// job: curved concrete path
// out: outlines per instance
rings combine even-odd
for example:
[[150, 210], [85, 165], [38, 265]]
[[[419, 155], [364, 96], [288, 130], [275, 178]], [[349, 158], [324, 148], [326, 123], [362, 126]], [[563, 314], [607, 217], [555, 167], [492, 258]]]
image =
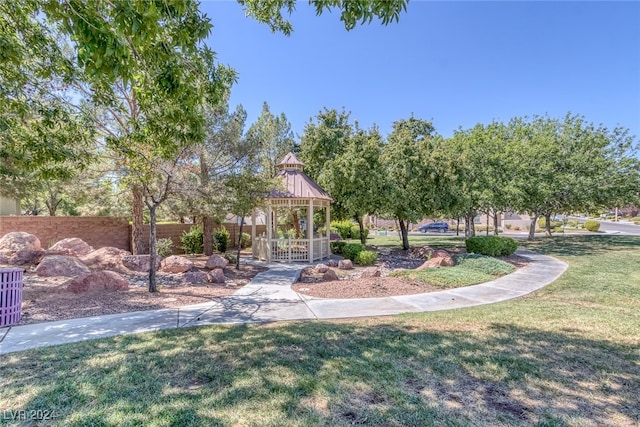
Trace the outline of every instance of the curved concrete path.
[[231, 296], [220, 298], [215, 301], [173, 309], [152, 310], [41, 323], [0, 329], [0, 354], [9, 353], [39, 347], [69, 343], [112, 336], [207, 324], [225, 324], [293, 320], [345, 318], [350, 317], [389, 315], [412, 312], [435, 311], [474, 306], [498, 302], [526, 295], [556, 280], [567, 269], [567, 264], [554, 258], [533, 252], [520, 250], [517, 254], [529, 260], [529, 264], [513, 273], [490, 282], [467, 287], [429, 293], [380, 298], [352, 299], [323, 299], [300, 295], [292, 290], [291, 286], [298, 278], [305, 265], [271, 264], [269, 270], [256, 275], [253, 280]]

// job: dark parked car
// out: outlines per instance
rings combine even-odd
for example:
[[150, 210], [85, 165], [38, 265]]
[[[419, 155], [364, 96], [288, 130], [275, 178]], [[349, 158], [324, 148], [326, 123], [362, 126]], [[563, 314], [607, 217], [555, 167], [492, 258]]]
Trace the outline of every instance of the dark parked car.
[[427, 224], [426, 224], [418, 228], [419, 231], [425, 233], [429, 231], [436, 231], [442, 233], [446, 232], [450, 229], [449, 228], [448, 224], [445, 222], [435, 222]]

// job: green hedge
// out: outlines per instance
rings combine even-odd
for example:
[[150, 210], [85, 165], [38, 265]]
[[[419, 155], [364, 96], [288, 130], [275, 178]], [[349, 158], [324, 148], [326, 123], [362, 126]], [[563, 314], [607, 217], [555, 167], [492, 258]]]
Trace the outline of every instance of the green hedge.
[[355, 258], [355, 263], [361, 265], [373, 265], [377, 260], [378, 256], [376, 252], [367, 250], [362, 250], [364, 251], [359, 252]]
[[465, 244], [468, 252], [481, 254], [489, 256], [507, 256], [512, 254], [516, 250], [518, 245], [516, 240], [510, 237], [496, 236], [478, 236], [469, 238], [465, 242]]
[[344, 245], [342, 249], [342, 255], [346, 258], [352, 260], [350, 261], [355, 261], [355, 260], [359, 253], [365, 250], [365, 246], [359, 243], [350, 243], [345, 245]]
[[584, 228], [590, 231], [594, 232], [599, 230], [600, 226], [600, 222], [599, 222], [595, 220], [587, 220], [584, 224]]
[[192, 226], [188, 232], [184, 231], [181, 237], [182, 248], [185, 254], [199, 254], [203, 253], [203, 230], [201, 226]]
[[333, 241], [329, 243], [331, 248], [331, 253], [341, 255], [343, 252], [343, 247], [348, 243], [344, 241]]
[[227, 229], [223, 227], [220, 227], [214, 231], [213, 236], [214, 243], [216, 248], [219, 252], [223, 253], [227, 250], [229, 243], [230, 235]]

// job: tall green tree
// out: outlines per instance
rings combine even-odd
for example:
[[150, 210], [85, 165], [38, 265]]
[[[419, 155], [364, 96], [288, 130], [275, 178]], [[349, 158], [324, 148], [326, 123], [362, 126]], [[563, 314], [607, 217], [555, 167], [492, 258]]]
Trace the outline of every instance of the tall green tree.
[[376, 126], [367, 131], [356, 127], [354, 134], [347, 139], [345, 145], [337, 156], [325, 164], [323, 173], [321, 177], [321, 185], [332, 196], [335, 204], [339, 204], [344, 215], [353, 219], [358, 223], [360, 230], [360, 237], [362, 244], [366, 244], [366, 236], [364, 230], [363, 215], [368, 214], [379, 214], [382, 205], [385, 179], [385, 173], [381, 163], [383, 140]]
[[449, 209], [454, 202], [454, 193], [452, 189], [455, 183], [455, 179], [448, 156], [442, 146], [445, 140], [435, 134], [435, 129], [430, 122], [412, 117], [394, 122], [392, 131], [383, 149], [382, 164], [386, 179], [384, 204], [382, 208], [387, 215], [396, 219], [400, 227], [403, 249], [409, 249], [408, 234], [408, 223], [419, 221], [426, 216], [434, 216]]
[[291, 130], [291, 125], [283, 112], [276, 116], [272, 113], [268, 104], [264, 102], [261, 114], [258, 118], [256, 122], [252, 124], [247, 132], [246, 138], [250, 144], [261, 147], [260, 153], [261, 172], [266, 177], [273, 177], [277, 171], [277, 162], [289, 152], [294, 151], [294, 136]]

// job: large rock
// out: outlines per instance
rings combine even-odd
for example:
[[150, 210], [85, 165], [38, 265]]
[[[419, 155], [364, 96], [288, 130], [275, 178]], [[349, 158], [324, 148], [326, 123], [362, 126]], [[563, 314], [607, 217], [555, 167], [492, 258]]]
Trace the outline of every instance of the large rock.
[[420, 266], [416, 270], [421, 270], [429, 268], [437, 268], [443, 266], [454, 266], [454, 261], [450, 254], [443, 250], [435, 250], [432, 255], [431, 258], [426, 261]]
[[75, 256], [84, 256], [95, 250], [93, 248], [80, 238], [67, 238], [57, 242], [49, 248], [50, 251], [61, 252], [65, 252], [70, 255]]
[[380, 277], [381, 275], [381, 271], [379, 268], [375, 267], [370, 267], [365, 269], [362, 273], [361, 277], [363, 278]]
[[415, 248], [411, 248], [410, 251], [411, 255], [416, 258], [427, 258], [427, 259], [431, 258], [433, 254], [436, 250], [433, 248], [429, 246], [422, 246], [424, 247]]
[[207, 260], [205, 267], [210, 270], [224, 268], [228, 265], [229, 261], [223, 257], [219, 255], [215, 254], [212, 254]]
[[35, 270], [36, 274], [45, 277], [62, 276], [69, 277], [80, 276], [89, 273], [90, 271], [88, 267], [75, 257], [60, 255], [48, 255], [43, 258]]
[[338, 266], [338, 262], [334, 259], [330, 259], [327, 261], [327, 265], [330, 267], [336, 267]]
[[[126, 255], [122, 257], [122, 264], [130, 270], [140, 272], [149, 272], [150, 268], [150, 255]], [[158, 256], [155, 263], [157, 271], [160, 267], [162, 258]]]
[[193, 266], [193, 262], [190, 260], [184, 257], [172, 255], [164, 259], [161, 263], [161, 271], [168, 273], [183, 273], [189, 271]]
[[126, 290], [130, 287], [128, 281], [119, 274], [111, 271], [97, 271], [95, 272], [91, 272], [76, 278], [69, 282], [67, 286], [67, 291], [75, 293], [109, 291]]
[[214, 283], [225, 283], [226, 279], [224, 275], [224, 271], [221, 269], [214, 269], [208, 273], [208, 281]]
[[330, 269], [326, 270], [323, 275], [323, 280], [326, 281], [332, 281], [339, 280], [339, 278], [337, 274], [334, 270]]
[[204, 284], [210, 281], [209, 276], [205, 271], [195, 270], [197, 271], [189, 271], [183, 274], [183, 278], [185, 282], [193, 284]]
[[103, 247], [92, 252], [80, 258], [87, 266], [94, 270], [123, 270], [122, 259], [125, 256], [131, 255], [131, 253], [127, 251], [113, 247]]
[[42, 250], [21, 250], [13, 253], [0, 254], [0, 262], [9, 265], [16, 265], [20, 266], [25, 265], [37, 265], [47, 253], [46, 251]]
[[319, 264], [314, 267], [314, 270], [319, 273], [323, 273], [329, 270], [329, 266], [325, 264]]
[[24, 232], [9, 232], [0, 239], [0, 252], [36, 251], [40, 250], [42, 249], [40, 240], [34, 235]]
[[338, 268], [342, 270], [349, 270], [353, 269], [353, 263], [352, 261], [347, 259], [343, 259], [338, 262]]

